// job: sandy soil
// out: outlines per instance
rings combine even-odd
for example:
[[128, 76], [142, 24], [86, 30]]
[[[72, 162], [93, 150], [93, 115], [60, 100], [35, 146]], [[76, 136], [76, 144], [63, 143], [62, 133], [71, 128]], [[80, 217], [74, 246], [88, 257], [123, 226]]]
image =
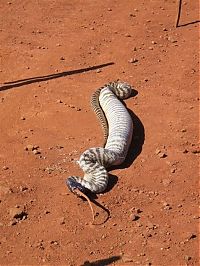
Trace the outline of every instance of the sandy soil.
[[[12, 0], [0, 2], [0, 124], [0, 265], [164, 265], [199, 265], [198, 245], [199, 241], [198, 230], [199, 215], [198, 208], [198, 156], [200, 151], [198, 144], [198, 105], [199, 101], [198, 88], [199, 75], [198, 64], [198, 1], [187, 1], [183, 3], [180, 23], [181, 27], [175, 28], [177, 9], [177, 2], [172, 0], [165, 1], [117, 0], [94, 1], [73, 0], [41, 1]], [[111, 181], [107, 192], [97, 197], [96, 201], [109, 210], [110, 214], [108, 221], [100, 225], [91, 225], [91, 214], [88, 204], [70, 193], [65, 184], [65, 179], [72, 174], [83, 175], [75, 162], [86, 148], [102, 145], [103, 139], [101, 128], [90, 106], [90, 98], [93, 91], [108, 82], [119, 78], [129, 83], [137, 90], [138, 94], [126, 101], [127, 106], [132, 112], [135, 129], [133, 143], [128, 156], [129, 166], [111, 171]], [[107, 215], [100, 207], [94, 206], [97, 212], [96, 223], [102, 223]]]

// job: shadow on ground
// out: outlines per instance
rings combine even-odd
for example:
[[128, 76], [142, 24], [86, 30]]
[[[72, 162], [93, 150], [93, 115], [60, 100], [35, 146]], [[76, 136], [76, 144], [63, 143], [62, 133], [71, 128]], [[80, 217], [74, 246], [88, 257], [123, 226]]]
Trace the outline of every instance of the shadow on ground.
[[7, 82], [3, 83], [3, 86], [0, 87], [0, 91], [1, 91], [17, 87], [19, 87], [30, 84], [34, 83], [39, 82], [45, 81], [58, 78], [81, 73], [90, 71], [106, 67], [114, 64], [113, 62], [109, 62], [109, 63], [102, 64], [85, 68], [68, 71], [63, 72], [59, 73], [42, 76], [40, 76], [29, 78]]
[[80, 266], [104, 266], [109, 265], [118, 260], [122, 258], [119, 256], [113, 256], [105, 259], [104, 259], [91, 262], [87, 261], [83, 262], [85, 263]]

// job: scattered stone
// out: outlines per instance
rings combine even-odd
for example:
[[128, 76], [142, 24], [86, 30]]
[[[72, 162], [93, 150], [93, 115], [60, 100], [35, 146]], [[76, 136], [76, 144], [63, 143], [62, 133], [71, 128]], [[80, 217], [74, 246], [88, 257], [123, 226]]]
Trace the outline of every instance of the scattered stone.
[[61, 145], [56, 145], [56, 148], [59, 149], [63, 149], [65, 147]]
[[189, 261], [193, 258], [191, 256], [185, 255], [184, 258], [186, 261]]
[[155, 154], [159, 156], [159, 158], [166, 158], [167, 156], [167, 154], [166, 153], [161, 151], [160, 149], [156, 149]]
[[101, 73], [103, 71], [101, 69], [97, 69], [96, 73]]
[[50, 214], [50, 211], [49, 210], [45, 210], [44, 213], [45, 214]]
[[131, 219], [132, 221], [136, 221], [140, 219], [140, 216], [139, 216], [135, 214], [131, 214]]
[[154, 41], [150, 42], [153, 44], [157, 44], [158, 43]]
[[20, 186], [19, 189], [20, 192], [23, 192], [28, 190], [28, 187], [24, 186]]
[[147, 48], [150, 50], [153, 50], [153, 47], [151, 46]]
[[180, 130], [180, 131], [184, 133], [185, 132], [187, 131], [185, 128]]
[[50, 243], [52, 245], [56, 245], [54, 246], [59, 245], [58, 241], [54, 240], [53, 240], [51, 240]]
[[15, 219], [17, 220], [13, 222], [17, 222], [21, 220], [25, 220], [26, 219], [28, 215], [24, 208], [24, 207], [17, 206], [17, 207], [10, 208], [9, 211], [9, 215], [12, 216], [10, 217]]
[[8, 166], [4, 166], [3, 165], [2, 170], [8, 170], [10, 168]]
[[125, 37], [131, 37], [131, 36], [128, 32], [127, 34], [126, 32]]
[[172, 208], [169, 203], [165, 202], [163, 204], [163, 209], [166, 210], [171, 210]]
[[184, 149], [183, 152], [185, 154], [189, 152], [187, 149]]
[[200, 152], [200, 150], [196, 149], [190, 151], [194, 154], [199, 154]]
[[60, 56], [60, 60], [63, 61], [66, 59], [62, 56], [61, 58]]
[[76, 106], [76, 111], [81, 111], [81, 108], [77, 107]]
[[65, 217], [61, 217], [59, 220], [59, 224], [61, 225], [65, 224]]
[[26, 120], [26, 118], [22, 116], [22, 117], [19, 118], [22, 120]]
[[112, 8], [107, 8], [107, 11], [112, 11]]
[[63, 103], [63, 101], [61, 100], [57, 100], [56, 103]]
[[40, 154], [42, 153], [38, 150], [35, 149], [32, 151], [34, 155]]
[[137, 63], [138, 61], [138, 59], [134, 58], [132, 58], [127, 61], [130, 63]]
[[198, 236], [197, 235], [193, 233], [189, 233], [187, 237], [186, 238], [187, 241], [194, 239]]
[[172, 168], [170, 171], [171, 173], [175, 173], [177, 169], [176, 168]]
[[29, 144], [25, 147], [26, 152], [27, 151], [33, 151], [34, 147], [33, 145]]

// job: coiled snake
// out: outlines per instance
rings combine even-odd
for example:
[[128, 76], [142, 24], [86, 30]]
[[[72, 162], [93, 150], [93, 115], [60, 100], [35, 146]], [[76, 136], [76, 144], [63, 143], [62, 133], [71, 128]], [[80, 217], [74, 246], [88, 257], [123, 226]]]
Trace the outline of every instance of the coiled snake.
[[68, 177], [66, 183], [69, 189], [78, 196], [88, 194], [88, 192], [97, 193], [103, 192], [107, 186], [109, 177], [106, 169], [111, 166], [115, 165], [119, 165], [123, 163], [125, 159], [132, 139], [133, 123], [130, 115], [127, 109], [121, 101], [131, 96], [132, 92], [132, 88], [128, 83], [117, 81], [105, 85], [92, 94], [91, 103], [93, 109], [100, 121], [104, 131], [104, 138], [105, 142], [104, 147], [99, 147], [91, 148], [82, 153], [78, 162], [77, 162], [84, 173], [84, 177], [72, 176]]

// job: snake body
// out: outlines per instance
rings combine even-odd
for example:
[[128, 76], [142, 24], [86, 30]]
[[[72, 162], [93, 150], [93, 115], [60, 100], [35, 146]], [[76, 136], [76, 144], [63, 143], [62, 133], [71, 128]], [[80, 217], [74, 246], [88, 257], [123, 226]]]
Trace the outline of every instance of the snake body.
[[91, 102], [94, 110], [101, 122], [104, 132], [104, 136], [107, 137], [105, 147], [97, 147], [86, 150], [80, 157], [78, 163], [84, 174], [83, 178], [76, 176], [70, 176], [66, 181], [68, 188], [75, 193], [77, 189], [84, 193], [90, 192], [95, 193], [101, 193], [106, 189], [108, 182], [108, 175], [107, 168], [113, 165], [119, 165], [123, 163], [125, 159], [132, 139], [133, 125], [130, 115], [127, 109], [121, 101], [131, 96], [132, 88], [128, 83], [117, 81], [108, 84], [97, 90], [92, 96]]

